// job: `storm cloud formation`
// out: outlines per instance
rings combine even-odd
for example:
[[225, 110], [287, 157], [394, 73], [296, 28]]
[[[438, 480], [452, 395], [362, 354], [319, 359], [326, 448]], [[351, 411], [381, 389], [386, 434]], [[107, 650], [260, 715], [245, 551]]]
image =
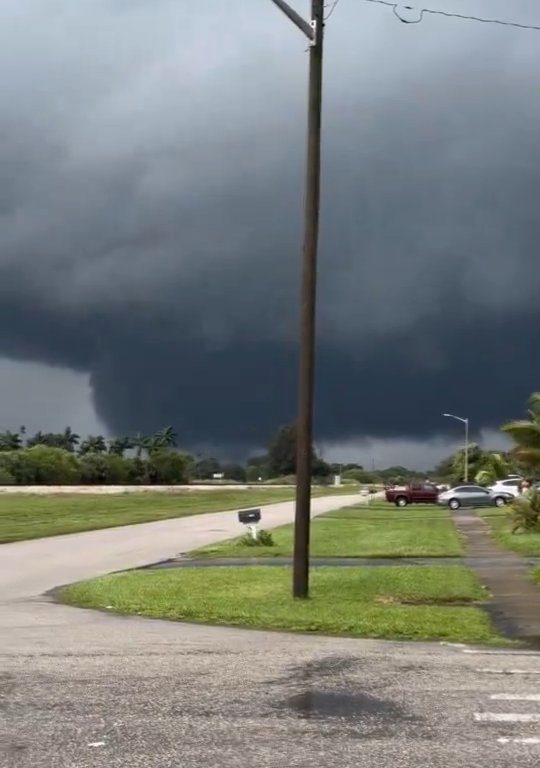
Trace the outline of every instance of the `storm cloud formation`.
[[[173, 422], [186, 444], [259, 446], [277, 426], [293, 418], [296, 392], [297, 316], [301, 239], [307, 57], [303, 40], [267, 0], [195, 3], [167, 0], [22, 0], [0, 6], [0, 53], [3, 106], [0, 123], [0, 355], [90, 372], [96, 410], [112, 432], [150, 430]], [[408, 28], [384, 9], [355, 0], [342, 0], [327, 29], [323, 205], [320, 264], [317, 438], [343, 441], [359, 435], [420, 437], [442, 431], [441, 410], [465, 411], [486, 429], [515, 414], [539, 379], [536, 344], [539, 311], [539, 103], [535, 73], [540, 62], [539, 34], [431, 17]], [[447, 8], [540, 23], [536, 2], [448, 2]]]

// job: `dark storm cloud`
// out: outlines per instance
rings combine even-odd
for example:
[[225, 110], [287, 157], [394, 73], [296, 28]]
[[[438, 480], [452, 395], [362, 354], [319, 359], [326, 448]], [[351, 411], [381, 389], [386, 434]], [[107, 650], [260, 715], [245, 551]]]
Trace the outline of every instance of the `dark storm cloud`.
[[[0, 118], [0, 354], [90, 371], [97, 411], [113, 431], [152, 429], [173, 421], [188, 443], [257, 444], [294, 413], [306, 58], [302, 41], [267, 1], [237, 0], [227, 13], [221, 3], [187, 4], [169, 2], [107, 3], [27, 0], [0, 12], [0, 59], [6, 108]], [[378, 8], [343, 0], [328, 30], [325, 118], [324, 189], [321, 253], [318, 431], [322, 438], [336, 440], [354, 435], [424, 435], [439, 429], [441, 410], [466, 408], [482, 426], [492, 426], [515, 410], [539, 381], [534, 349], [540, 274], [537, 264], [540, 111], [532, 74], [538, 66], [538, 35], [432, 20], [408, 29]], [[489, 3], [490, 14], [506, 11], [502, 3]]]

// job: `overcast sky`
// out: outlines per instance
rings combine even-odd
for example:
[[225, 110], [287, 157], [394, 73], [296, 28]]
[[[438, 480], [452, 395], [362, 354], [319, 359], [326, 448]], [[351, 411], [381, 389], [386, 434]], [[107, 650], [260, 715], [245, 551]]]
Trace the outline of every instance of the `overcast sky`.
[[[0, 118], [0, 374], [0, 427], [62, 428], [67, 422], [80, 431], [149, 431], [173, 423], [187, 447], [210, 443], [227, 453], [264, 444], [275, 428], [294, 417], [299, 259], [301, 240], [307, 54], [302, 37], [268, 0], [185, 2], [177, 0], [22, 0], [0, 4], [0, 84], [5, 102]], [[454, 447], [457, 426], [439, 416], [447, 410], [464, 414], [493, 441], [499, 422], [520, 414], [529, 393], [540, 385], [536, 349], [540, 271], [537, 266], [540, 109], [535, 76], [540, 62], [540, 33], [429, 16], [419, 25], [402, 25], [388, 8], [355, 0], [342, 0], [327, 27], [324, 121], [324, 167], [320, 265], [317, 442], [364, 451], [369, 438], [395, 463], [427, 465], [435, 447]], [[431, 7], [540, 24], [540, 9], [536, 0], [433, 0]]]

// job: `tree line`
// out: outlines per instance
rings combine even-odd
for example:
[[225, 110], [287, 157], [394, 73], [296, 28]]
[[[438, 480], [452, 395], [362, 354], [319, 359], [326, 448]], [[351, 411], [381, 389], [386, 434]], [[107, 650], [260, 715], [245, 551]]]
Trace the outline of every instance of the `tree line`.
[[25, 427], [21, 427], [18, 432], [7, 431], [0, 433], [0, 485], [37, 485], [116, 484], [182, 484], [190, 481], [194, 459], [188, 454], [177, 451], [177, 437], [172, 427], [166, 427], [152, 435], [137, 435], [107, 439], [101, 435], [91, 435], [83, 439], [68, 426], [61, 432], [56, 433], [39, 431], [31, 436], [27, 436]]
[[[217, 479], [235, 482], [293, 482], [296, 471], [296, 430], [294, 425], [285, 425], [270, 440], [266, 453], [249, 457], [246, 463], [223, 462], [214, 457], [194, 456], [178, 450], [178, 436], [170, 425], [150, 435], [138, 434], [108, 438], [98, 434], [83, 438], [69, 427], [58, 433], [40, 431], [28, 436], [24, 426], [15, 432], [8, 430], [0, 433], [0, 485], [15, 484], [183, 484], [192, 481], [209, 481]], [[513, 472], [536, 479], [540, 476], [540, 393], [532, 393], [528, 403], [527, 417], [504, 425], [501, 430], [516, 443], [510, 451], [500, 453], [484, 450], [474, 443], [469, 445], [469, 478], [485, 486]], [[464, 473], [464, 453], [463, 448], [440, 462], [430, 473], [420, 472], [401, 466], [369, 471], [356, 462], [339, 464], [325, 462], [312, 446], [312, 473], [314, 482], [328, 483], [334, 475], [363, 484], [394, 484], [429, 479], [454, 485], [462, 482]]]

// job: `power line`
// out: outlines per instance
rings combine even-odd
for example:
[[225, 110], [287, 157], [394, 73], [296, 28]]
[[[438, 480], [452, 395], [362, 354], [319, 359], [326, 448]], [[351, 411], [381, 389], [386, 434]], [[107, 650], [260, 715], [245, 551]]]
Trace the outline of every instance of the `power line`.
[[[334, 0], [331, 7], [324, 20], [327, 21], [332, 15], [336, 9], [340, 1], [341, 0]], [[327, 6], [331, 4], [326, 4], [328, 5], [324, 7], [329, 7]]]
[[[420, 23], [423, 19], [425, 14], [435, 15], [467, 21], [472, 21], [509, 27], [526, 30], [540, 31], [540, 26], [532, 25], [495, 18], [487, 18], [473, 15], [469, 15], [427, 8], [417, 8], [412, 6], [404, 5], [386, 0], [364, 0], [362, 1], [382, 5], [391, 8], [398, 19], [404, 23], [413, 24]], [[409, 20], [400, 15], [399, 9], [410, 11], [417, 11], [419, 15], [418, 19]]]

